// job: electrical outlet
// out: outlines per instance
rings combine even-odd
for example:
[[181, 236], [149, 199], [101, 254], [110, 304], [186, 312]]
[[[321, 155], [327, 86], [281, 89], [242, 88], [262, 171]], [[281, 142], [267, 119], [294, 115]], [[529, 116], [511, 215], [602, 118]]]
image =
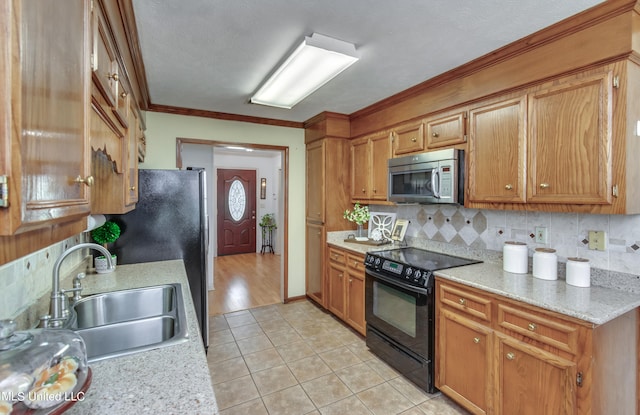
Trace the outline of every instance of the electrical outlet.
[[605, 251], [606, 249], [606, 233], [603, 231], [588, 231], [588, 246], [590, 250], [594, 250]]
[[536, 227], [535, 230], [535, 242], [538, 243], [546, 244], [547, 242], [547, 228], [545, 227]]

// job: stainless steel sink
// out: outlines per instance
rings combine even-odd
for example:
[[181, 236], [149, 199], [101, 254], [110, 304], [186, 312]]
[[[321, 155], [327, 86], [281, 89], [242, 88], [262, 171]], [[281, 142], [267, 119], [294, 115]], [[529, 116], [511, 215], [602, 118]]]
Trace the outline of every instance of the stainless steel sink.
[[161, 315], [170, 313], [175, 309], [177, 300], [175, 285], [163, 285], [136, 289], [125, 290], [93, 295], [82, 299], [75, 304], [74, 308], [77, 314], [77, 328], [88, 328], [125, 321]]
[[82, 299], [74, 304], [72, 308], [76, 316], [71, 328], [79, 334], [85, 341], [89, 361], [92, 362], [131, 354], [172, 345], [186, 341], [188, 336], [185, 310], [182, 294], [182, 288], [180, 284], [163, 285], [97, 294]]

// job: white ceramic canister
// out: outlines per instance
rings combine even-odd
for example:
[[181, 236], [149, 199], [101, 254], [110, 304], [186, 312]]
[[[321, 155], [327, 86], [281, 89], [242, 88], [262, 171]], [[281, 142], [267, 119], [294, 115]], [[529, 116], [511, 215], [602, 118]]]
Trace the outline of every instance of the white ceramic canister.
[[571, 258], [567, 258], [566, 271], [566, 282], [567, 284], [579, 287], [590, 287], [590, 264], [588, 259], [582, 258], [573, 257]]
[[511, 273], [528, 274], [528, 255], [527, 244], [520, 242], [509, 241], [504, 243], [503, 252], [503, 270]]
[[536, 248], [533, 257], [533, 268], [532, 272], [534, 277], [545, 280], [557, 280], [557, 257], [555, 249], [545, 248]]

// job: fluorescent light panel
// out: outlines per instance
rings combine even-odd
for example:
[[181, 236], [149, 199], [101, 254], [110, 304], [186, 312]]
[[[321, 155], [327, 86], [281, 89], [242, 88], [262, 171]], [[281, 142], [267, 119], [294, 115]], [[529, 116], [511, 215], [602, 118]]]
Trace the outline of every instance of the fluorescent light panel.
[[251, 98], [252, 103], [290, 109], [305, 98], [325, 84], [358, 60], [355, 47], [353, 44], [315, 33], [311, 37], [307, 37], [284, 62]]

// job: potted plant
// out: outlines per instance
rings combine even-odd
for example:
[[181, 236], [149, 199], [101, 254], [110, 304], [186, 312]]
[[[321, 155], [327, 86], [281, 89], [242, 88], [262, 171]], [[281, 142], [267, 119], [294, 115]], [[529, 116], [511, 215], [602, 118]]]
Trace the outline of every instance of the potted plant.
[[[120, 227], [115, 221], [106, 221], [103, 225], [91, 231], [91, 236], [94, 241], [99, 244], [107, 247], [107, 244], [113, 243], [120, 237], [121, 231]], [[97, 273], [104, 273], [109, 272], [106, 256], [99, 256], [95, 258], [95, 268]], [[115, 266], [117, 259], [116, 254], [112, 254], [112, 261]]]
[[368, 206], [362, 206], [357, 201], [354, 205], [353, 210], [346, 209], [344, 213], [343, 217], [351, 222], [356, 223], [357, 227], [356, 240], [366, 240], [368, 239], [364, 231], [363, 224], [369, 221], [370, 215], [369, 211]]
[[270, 213], [263, 215], [259, 224], [259, 226], [260, 226], [267, 229], [273, 229], [277, 228], [274, 216], [274, 214]]

